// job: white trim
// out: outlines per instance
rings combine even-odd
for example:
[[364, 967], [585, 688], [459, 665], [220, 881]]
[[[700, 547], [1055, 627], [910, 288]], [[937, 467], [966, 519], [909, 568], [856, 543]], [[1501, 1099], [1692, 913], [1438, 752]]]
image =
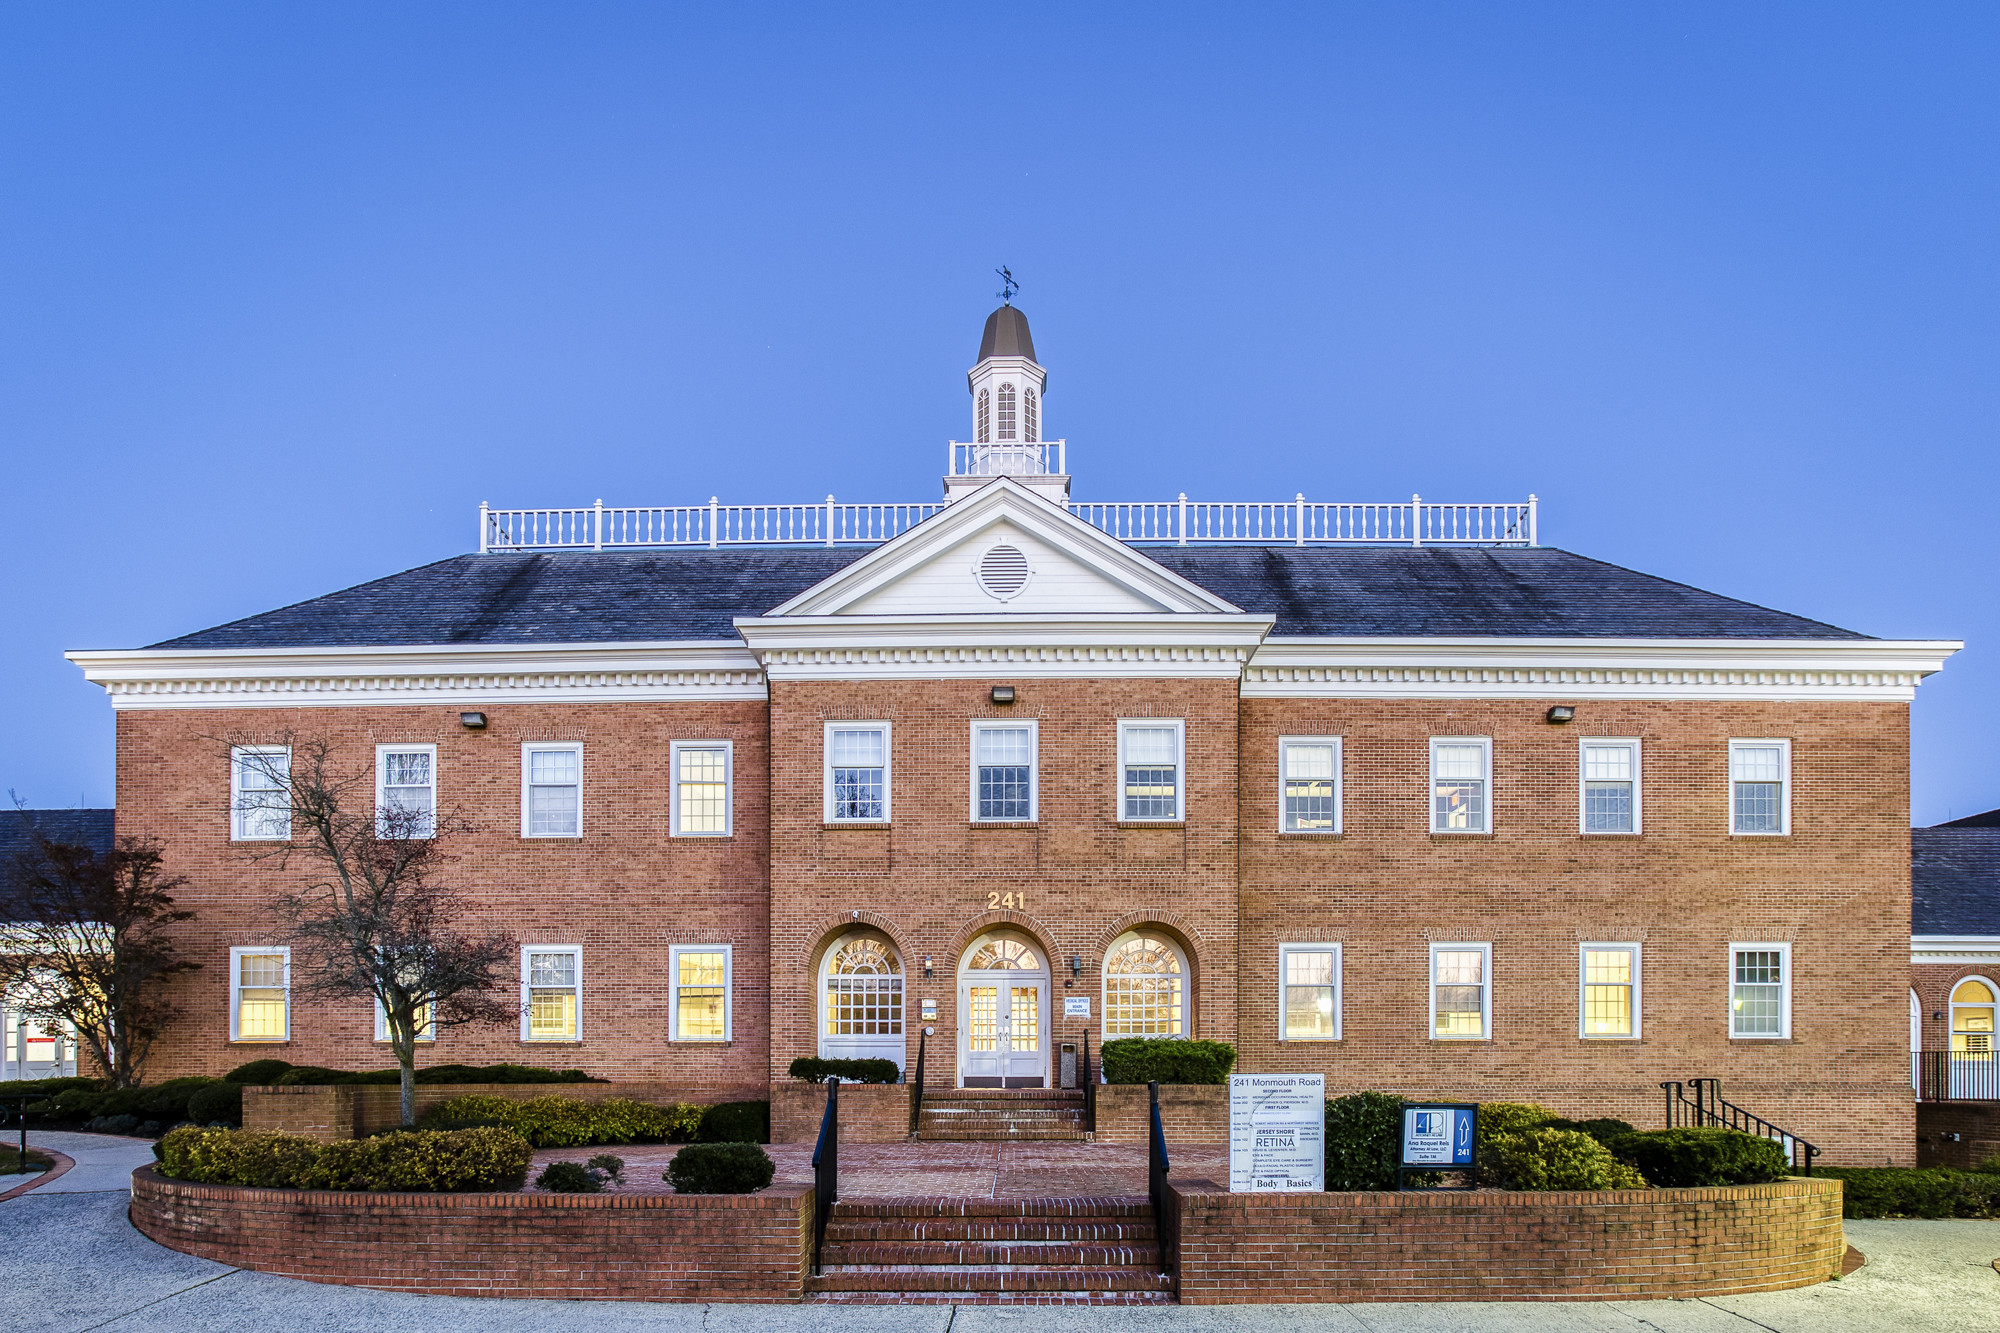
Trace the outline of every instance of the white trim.
[[[734, 773], [733, 768], [733, 740], [685, 739], [670, 742], [669, 771], [670, 820], [669, 837], [704, 838], [733, 838]], [[682, 753], [689, 750], [706, 751], [721, 750], [724, 761], [724, 828], [719, 831], [684, 831], [681, 826], [681, 785], [679, 760]]]
[[[1793, 994], [1793, 973], [1791, 944], [1781, 942], [1739, 942], [1730, 942], [1727, 963], [1728, 1037], [1732, 1040], [1757, 1041], [1790, 1040], [1792, 1035]], [[1734, 1002], [1736, 981], [1735, 976], [1738, 953], [1745, 951], [1777, 952], [1780, 956], [1780, 1030], [1777, 1034], [1739, 1033], [1736, 1027]]]
[[[669, 1043], [688, 1044], [714, 1044], [733, 1041], [733, 946], [728, 944], [688, 944], [672, 944], [669, 949], [669, 1016], [668, 1037]], [[680, 997], [679, 960], [684, 953], [718, 953], [723, 954], [723, 1034], [720, 1038], [681, 1036], [679, 1030]]]
[[1228, 614], [1021, 614], [993, 611], [975, 615], [774, 617], [739, 617], [734, 622], [771, 680], [988, 679], [1000, 671], [1013, 678], [1239, 678], [1273, 618]]
[[[520, 978], [521, 1011], [520, 1032], [521, 1041], [542, 1044], [562, 1044], [582, 1041], [582, 1019], [584, 1008], [582, 1001], [582, 946], [561, 944], [526, 944], [521, 947]], [[530, 1035], [531, 1009], [530, 960], [532, 954], [552, 954], [566, 953], [572, 956], [574, 963], [575, 1032], [565, 1037], [535, 1037]]]
[[[1449, 942], [1431, 941], [1428, 946], [1427, 1033], [1430, 1040], [1448, 1042], [1491, 1041], [1493, 997], [1492, 948], [1491, 942]], [[1483, 1031], [1478, 1035], [1439, 1035], [1436, 1030], [1438, 981], [1437, 976], [1437, 955], [1443, 951], [1462, 952], [1478, 951], [1482, 956], [1481, 1019]]]
[[[1638, 1041], [1643, 1039], [1643, 948], [1640, 942], [1619, 942], [1593, 941], [1579, 943], [1577, 947], [1577, 965], [1578, 1034], [1580, 1039], [1591, 1041]], [[1630, 956], [1631, 1023], [1632, 1031], [1626, 1034], [1591, 1033], [1586, 1030], [1585, 994], [1587, 985], [1586, 955], [1592, 952], [1627, 951]]]
[[281, 745], [249, 745], [232, 747], [230, 754], [230, 788], [228, 817], [231, 841], [290, 841], [291, 803], [289, 789], [279, 789], [285, 793], [284, 833], [270, 835], [254, 835], [243, 832], [242, 813], [243, 789], [241, 783], [244, 756], [282, 754], [286, 756], [288, 776], [291, 754], [290, 747]]
[[[232, 946], [229, 952], [229, 1041], [251, 1044], [276, 1044], [290, 1041], [292, 1036], [290, 981], [291, 949], [287, 946]], [[284, 958], [283, 982], [285, 1023], [284, 1035], [278, 1037], [241, 1037], [240, 1029], [241, 958], [245, 955], [278, 955]]]
[[[1792, 743], [1788, 738], [1730, 738], [1728, 742], [1727, 765], [1727, 804], [1725, 822], [1729, 835], [1735, 837], [1777, 837], [1790, 836], [1792, 831], [1792, 798], [1793, 794]], [[1768, 748], [1776, 746], [1781, 752], [1781, 774], [1780, 827], [1776, 830], [1741, 830], [1736, 827], [1735, 791], [1736, 785], [1734, 758], [1739, 748]]]
[[[890, 823], [892, 819], [893, 787], [893, 725], [888, 720], [840, 720], [824, 722], [822, 738], [822, 817], [824, 823], [866, 826]], [[883, 751], [882, 778], [882, 809], [879, 817], [866, 819], [836, 819], [831, 739], [835, 731], [862, 731], [871, 729], [881, 731]]]
[[[521, 746], [521, 780], [519, 796], [520, 816], [520, 836], [525, 839], [548, 840], [574, 840], [582, 837], [583, 783], [583, 759], [584, 747], [582, 742], [524, 742]], [[569, 833], [536, 833], [531, 831], [532, 756], [538, 753], [568, 752], [576, 755], [577, 779], [574, 785], [576, 796], [576, 829]], [[564, 784], [544, 784], [552, 787]]]
[[1911, 940], [1911, 964], [1952, 966], [1975, 965], [2000, 965], [2000, 935], [1984, 936], [1924, 936], [1912, 935]]
[[392, 754], [422, 754], [428, 757], [430, 806], [428, 823], [417, 837], [434, 837], [440, 800], [440, 786], [438, 766], [438, 746], [433, 743], [378, 743], [375, 747], [375, 774], [374, 805], [377, 837], [386, 836], [387, 830], [384, 821], [387, 763], [387, 757]]
[[[1185, 720], [1178, 718], [1116, 718], [1116, 748], [1117, 762], [1115, 823], [1176, 823], [1185, 821], [1188, 774], [1186, 761]], [[1173, 814], [1165, 816], [1135, 816], [1127, 810], [1126, 776], [1127, 731], [1133, 727], [1164, 728], [1174, 732], [1175, 803]]]
[[[1579, 836], [1592, 837], [1622, 837], [1637, 836], [1643, 832], [1643, 751], [1640, 739], [1629, 737], [1578, 736], [1577, 753], [1577, 811]], [[1632, 827], [1628, 830], [1589, 830], [1586, 821], [1586, 792], [1587, 780], [1584, 753], [1589, 747], [1627, 746], [1631, 755], [1631, 793]]]
[[[977, 824], [1037, 823], [1039, 816], [1039, 722], [1034, 718], [979, 717], [970, 721], [968, 757], [969, 822]], [[979, 813], [979, 782], [978, 737], [981, 729], [1022, 729], [1028, 730], [1030, 743], [1029, 784], [1029, 811], [1026, 820], [1004, 819], [982, 819]]]
[[[1278, 778], [1277, 782], [1278, 828], [1281, 833], [1293, 836], [1336, 836], [1344, 833], [1344, 752], [1342, 736], [1305, 736], [1281, 735], [1278, 739]], [[1288, 827], [1286, 758], [1288, 747], [1294, 745], [1332, 746], [1333, 751], [1333, 788], [1334, 810], [1332, 827], [1328, 829], [1293, 829]]]
[[[1495, 824], [1494, 814], [1493, 745], [1491, 737], [1475, 736], [1431, 736], [1429, 740], [1429, 759], [1425, 797], [1429, 833], [1442, 836], [1476, 836], [1492, 834]], [[1482, 820], [1479, 826], [1455, 829], [1440, 825], [1436, 802], [1436, 789], [1440, 779], [1437, 772], [1438, 750], [1442, 745], [1461, 746], [1476, 746], [1481, 753]]]
[[[375, 1020], [373, 1040], [377, 1043], [387, 1043], [389, 1039], [387, 1030], [385, 1009], [378, 995], [372, 999]], [[416, 1042], [420, 1044], [434, 1043], [436, 1039], [436, 1030], [434, 1018], [432, 1022], [426, 1023], [415, 1038]]]
[[[1280, 942], [1278, 946], [1278, 1009], [1277, 1040], [1281, 1043], [1291, 1042], [1306, 1043], [1337, 1042], [1343, 1040], [1344, 970], [1341, 944], [1336, 942]], [[1333, 1006], [1331, 1015], [1333, 1030], [1331, 1037], [1290, 1038], [1286, 1035], [1288, 1030], [1288, 1001], [1287, 956], [1294, 953], [1331, 953], [1333, 957], [1332, 999]]]

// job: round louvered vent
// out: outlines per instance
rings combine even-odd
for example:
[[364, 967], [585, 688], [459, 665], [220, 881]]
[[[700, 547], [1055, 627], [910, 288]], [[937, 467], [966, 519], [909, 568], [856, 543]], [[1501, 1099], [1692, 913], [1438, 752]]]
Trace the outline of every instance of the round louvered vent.
[[1028, 582], [1030, 571], [1025, 554], [1017, 548], [1007, 545], [996, 545], [985, 553], [977, 567], [977, 576], [982, 589], [997, 600], [1008, 600], [1020, 593]]

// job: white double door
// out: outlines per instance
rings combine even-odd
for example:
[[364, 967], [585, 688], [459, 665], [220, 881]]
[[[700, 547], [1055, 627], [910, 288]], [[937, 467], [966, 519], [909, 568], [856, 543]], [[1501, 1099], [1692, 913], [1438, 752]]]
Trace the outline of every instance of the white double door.
[[961, 1044], [959, 1065], [962, 1087], [1046, 1088], [1048, 1075], [1049, 975], [1025, 975], [1015, 971], [961, 976], [959, 1001]]

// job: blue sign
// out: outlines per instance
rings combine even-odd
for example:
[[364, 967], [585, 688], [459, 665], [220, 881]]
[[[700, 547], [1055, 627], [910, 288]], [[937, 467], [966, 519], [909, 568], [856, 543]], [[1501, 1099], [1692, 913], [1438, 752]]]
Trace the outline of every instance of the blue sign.
[[1452, 1104], [1405, 1105], [1400, 1166], [1407, 1168], [1458, 1168], [1473, 1166], [1477, 1107], [1472, 1105]]

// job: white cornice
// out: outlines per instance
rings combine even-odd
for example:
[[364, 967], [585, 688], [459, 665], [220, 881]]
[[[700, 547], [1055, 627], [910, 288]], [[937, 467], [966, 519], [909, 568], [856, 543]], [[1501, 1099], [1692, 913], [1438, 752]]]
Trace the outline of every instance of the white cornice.
[[738, 618], [736, 626], [773, 680], [860, 679], [930, 679], [984, 677], [1000, 672], [1025, 677], [1238, 677], [1273, 621], [1269, 616], [1174, 614], [1003, 616], [987, 615], [910, 617], [825, 616]]
[[1681, 639], [1328, 637], [1265, 639], [1244, 673], [1242, 692], [1246, 697], [1503, 698], [1549, 697], [1651, 700], [1704, 700], [1719, 699], [1904, 701], [1913, 698], [1916, 685], [1963, 645], [1958, 641]]
[[653, 702], [766, 698], [768, 693], [758, 662], [740, 641], [723, 640], [530, 646], [496, 645], [214, 650], [122, 650], [70, 652], [67, 656], [108, 693], [115, 709], [371, 706], [433, 703], [473, 706], [561, 702]]
[[1911, 940], [1912, 964], [1947, 965], [2000, 965], [2000, 935], [1976, 936], [1926, 936], [1912, 935]]

